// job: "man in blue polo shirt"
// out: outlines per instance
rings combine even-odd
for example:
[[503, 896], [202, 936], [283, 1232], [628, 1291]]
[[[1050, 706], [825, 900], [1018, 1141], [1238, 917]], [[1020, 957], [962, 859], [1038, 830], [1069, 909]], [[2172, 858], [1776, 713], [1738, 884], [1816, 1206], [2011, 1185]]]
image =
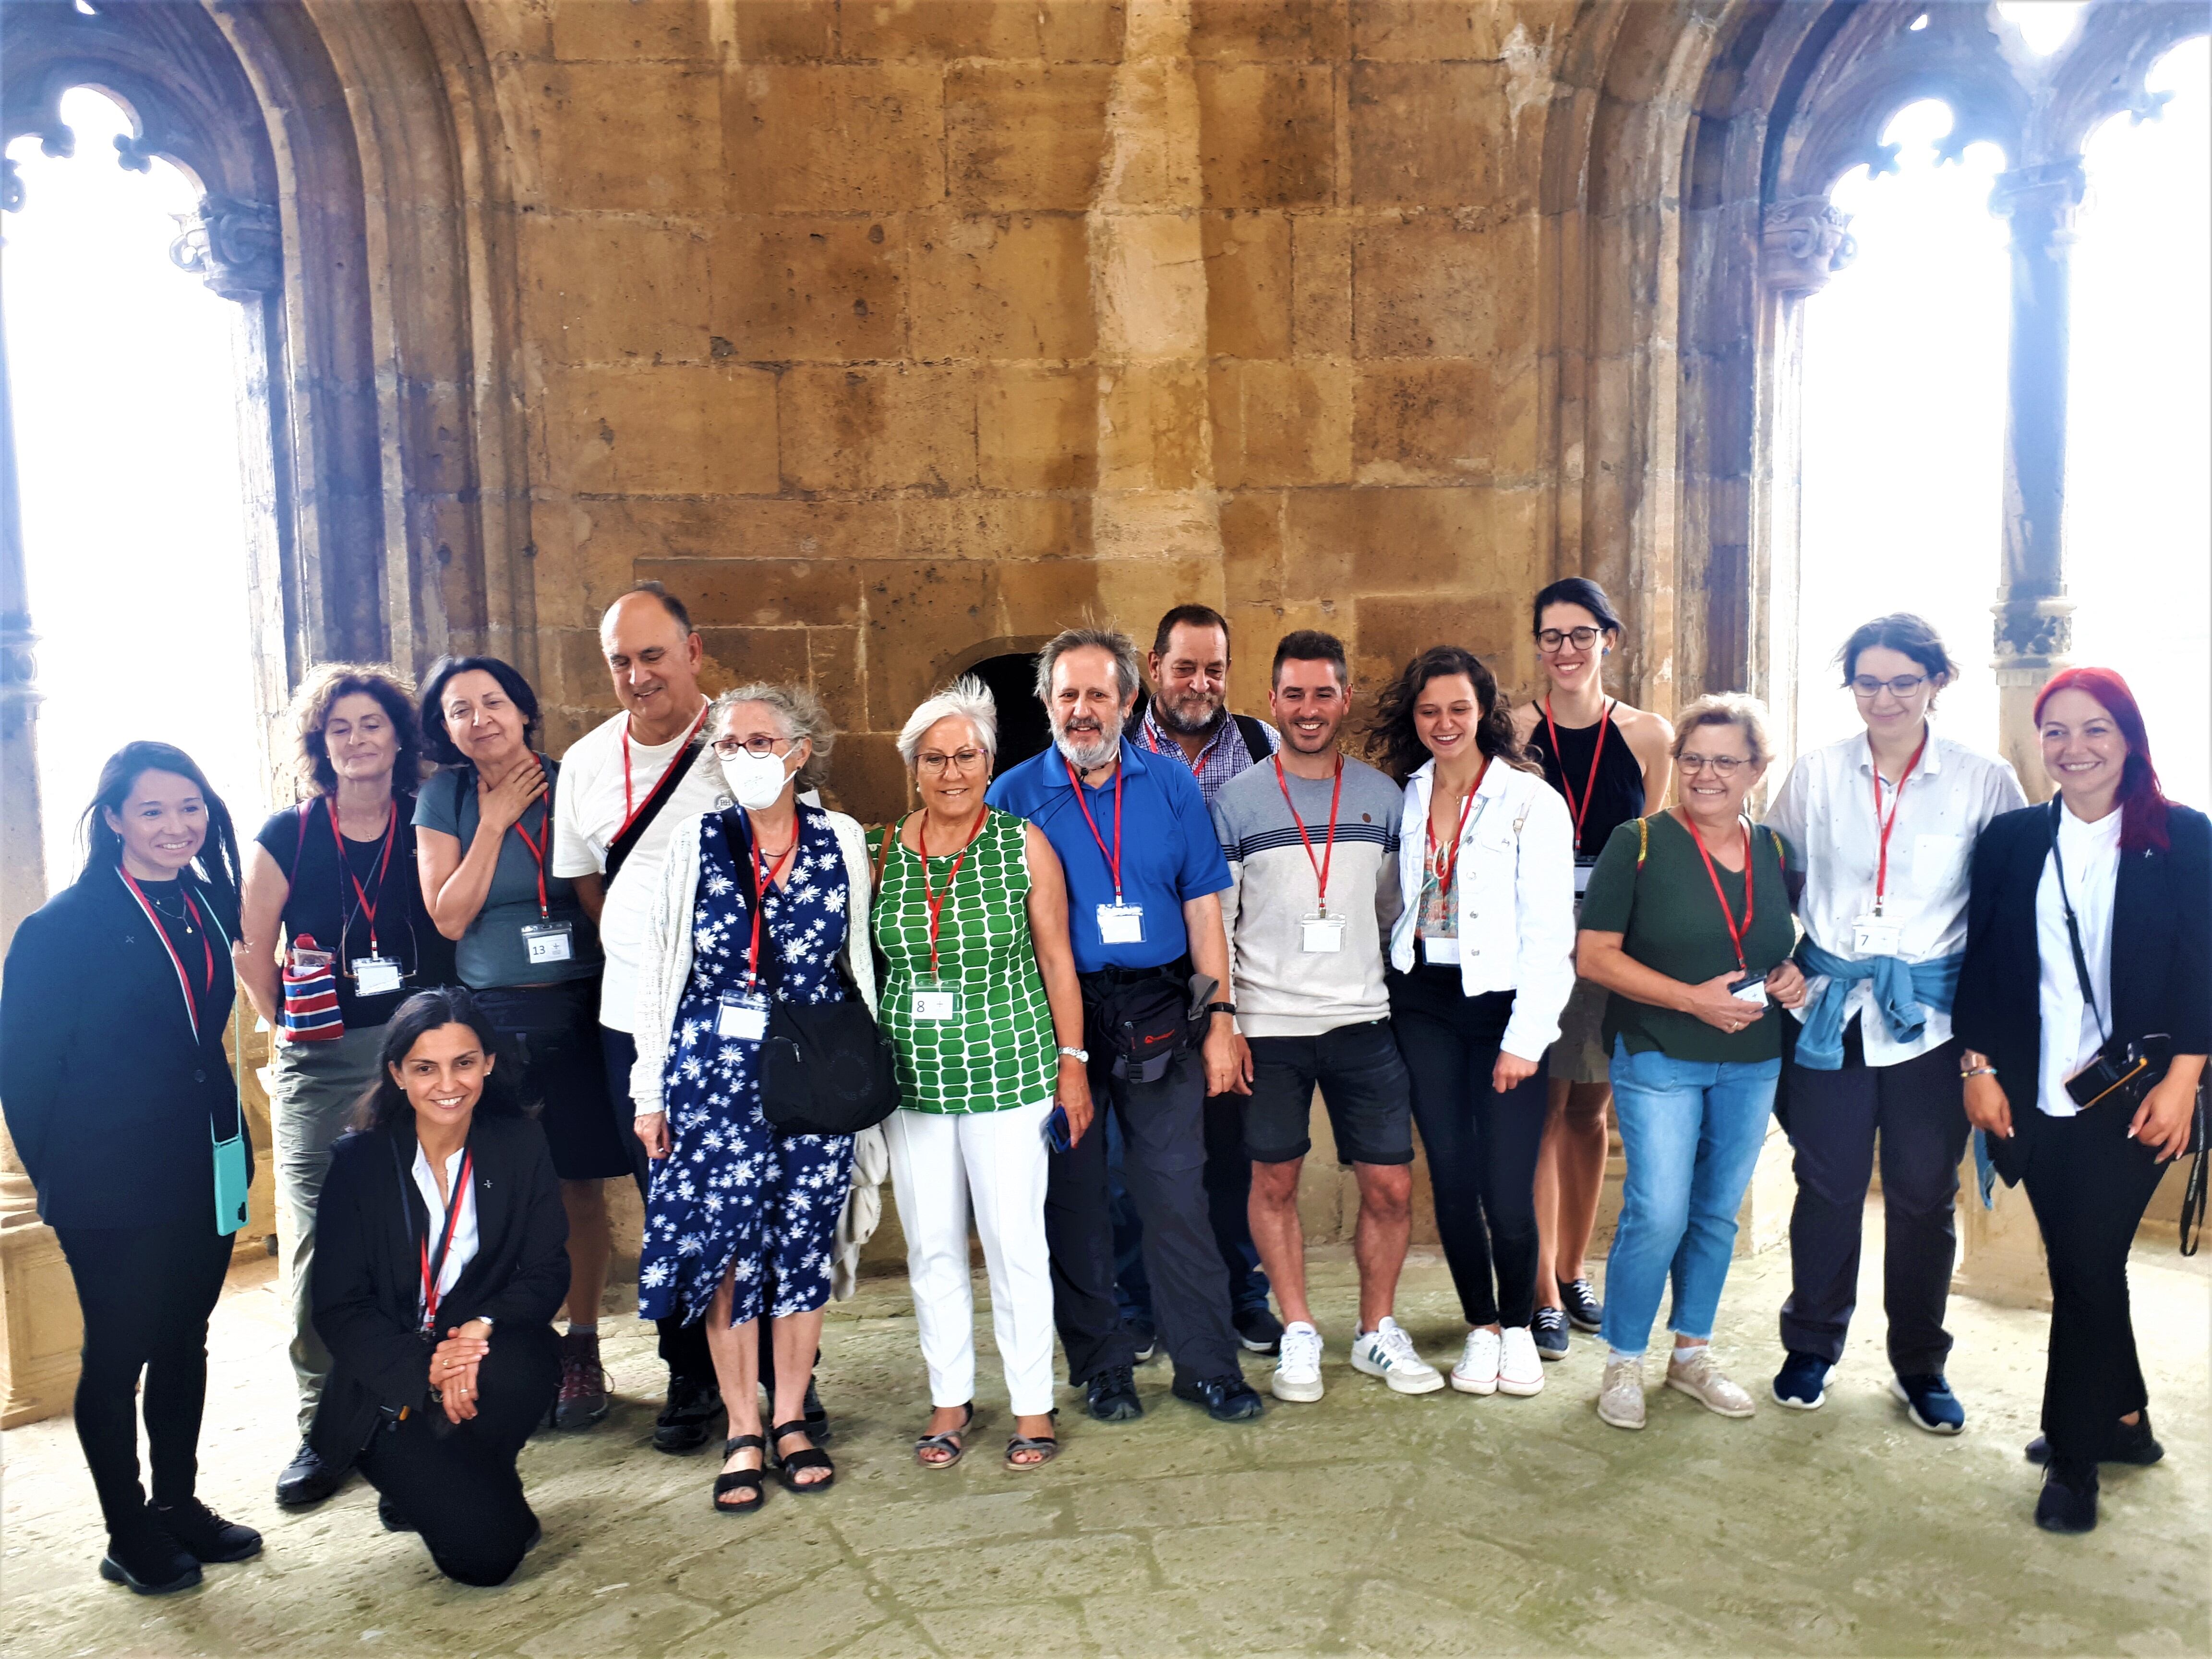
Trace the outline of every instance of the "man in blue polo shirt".
[[[1188, 769], [1121, 741], [1140, 684], [1134, 645], [1119, 631], [1088, 628], [1063, 631], [1039, 653], [1038, 689], [1054, 729], [1054, 748], [1002, 774], [988, 792], [990, 804], [1035, 823], [1052, 843], [1066, 872], [1073, 948], [1085, 998], [1086, 1060], [1094, 1098], [1115, 1112], [1126, 1141], [1125, 1177], [1145, 1226], [1145, 1256], [1161, 1335], [1175, 1361], [1174, 1393], [1224, 1421], [1257, 1417], [1263, 1401], [1242, 1377], [1224, 1269], [1212, 1234], [1203, 1182], [1203, 1101], [1209, 1092], [1242, 1091], [1219, 897], [1231, 882], [1202, 796]], [[1074, 1382], [1086, 1385], [1091, 1415], [1114, 1421], [1141, 1415], [1133, 1376], [1133, 1344], [1117, 1308], [1103, 1125], [1052, 1160], [1045, 1207], [1058, 1328]], [[1180, 1018], [1193, 972], [1215, 981], [1201, 1050], [1193, 1051]]]

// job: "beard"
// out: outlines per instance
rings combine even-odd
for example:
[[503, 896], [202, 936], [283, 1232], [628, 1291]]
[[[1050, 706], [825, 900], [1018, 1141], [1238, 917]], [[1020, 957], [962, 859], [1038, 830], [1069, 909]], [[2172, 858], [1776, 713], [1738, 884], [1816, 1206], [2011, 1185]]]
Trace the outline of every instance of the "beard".
[[1118, 713], [1108, 720], [1085, 715], [1073, 717], [1065, 725], [1055, 723], [1054, 732], [1055, 747], [1079, 772], [1089, 771], [1107, 764], [1117, 756], [1121, 737], [1121, 720]]
[[1197, 737], [1208, 734], [1219, 724], [1225, 705], [1223, 696], [1205, 693], [1189, 693], [1173, 702], [1164, 696], [1156, 695], [1152, 703], [1153, 716], [1160, 726], [1179, 737]]

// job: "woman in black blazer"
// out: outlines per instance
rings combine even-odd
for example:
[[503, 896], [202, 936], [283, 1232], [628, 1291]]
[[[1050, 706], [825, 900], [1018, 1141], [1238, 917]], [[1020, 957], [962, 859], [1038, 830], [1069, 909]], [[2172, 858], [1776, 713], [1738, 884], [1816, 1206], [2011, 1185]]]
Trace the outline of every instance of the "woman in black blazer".
[[308, 1435], [316, 1454], [336, 1467], [355, 1462], [380, 1493], [379, 1514], [387, 1529], [418, 1531], [441, 1572], [465, 1584], [494, 1585], [507, 1578], [540, 1534], [515, 1468], [520, 1449], [553, 1402], [559, 1379], [557, 1342], [550, 1322], [568, 1292], [566, 1218], [544, 1135], [516, 1102], [509, 1069], [497, 1067], [494, 1028], [465, 990], [446, 988], [414, 994], [387, 1021], [377, 1083], [363, 1100], [353, 1132], [337, 1141], [319, 1212], [320, 1243], [312, 1270], [313, 1322], [335, 1362]]
[[[2084, 1532], [2095, 1525], [2100, 1461], [2149, 1464], [2163, 1454], [2151, 1431], [2130, 1316], [2125, 1261], [2136, 1228], [2169, 1160], [2187, 1150], [2212, 1030], [2212, 820], [2161, 795], [2140, 713], [2123, 679], [2108, 669], [2066, 671], [2045, 686], [2035, 708], [2045, 763], [2060, 793], [2049, 805], [2000, 815], [1984, 830], [1974, 848], [1967, 943], [1955, 1011], [1969, 1119], [1987, 1134], [1993, 1164], [2008, 1183], [2024, 1183], [2045, 1241], [2053, 1304], [2042, 1427], [2027, 1455], [2048, 1467], [2035, 1517], [2046, 1530]], [[2136, 1107], [2117, 1094], [2095, 1102], [2097, 1060], [2155, 1036], [2157, 1054], [2172, 1055], [2162, 1079]]]
[[[166, 1594], [201, 1582], [201, 1562], [243, 1560], [263, 1547], [259, 1534], [218, 1516], [197, 1498], [197, 1444], [205, 1398], [207, 1322], [223, 1285], [252, 1161], [223, 1037], [234, 1004], [229, 943], [238, 923], [238, 856], [229, 814], [191, 758], [167, 744], [134, 742], [106, 762], [82, 826], [89, 855], [79, 878], [21, 924], [9, 947], [0, 1000], [0, 1103], [46, 1222], [54, 1229], [75, 1280], [85, 1329], [74, 1419], [109, 1534], [101, 1575], [143, 1594]], [[137, 1423], [141, 1370], [154, 1504], [140, 1485]]]

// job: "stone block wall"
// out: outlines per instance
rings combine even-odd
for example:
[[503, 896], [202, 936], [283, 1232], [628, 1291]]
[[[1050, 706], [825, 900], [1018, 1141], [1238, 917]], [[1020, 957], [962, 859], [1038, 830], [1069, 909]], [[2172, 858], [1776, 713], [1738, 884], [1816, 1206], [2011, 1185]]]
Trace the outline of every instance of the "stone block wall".
[[1092, 615], [1142, 632], [1173, 602], [1221, 605], [1238, 628], [1237, 705], [1261, 708], [1272, 640], [1308, 624], [1344, 634], [1367, 684], [1438, 639], [1474, 645], [1513, 684], [1532, 678], [1522, 606], [1553, 569], [1556, 478], [1547, 453], [1540, 180], [1553, 46], [1573, 9], [1559, 4], [1224, 0], [543, 0], [479, 10], [513, 156], [538, 655], [555, 750], [611, 706], [592, 632], [599, 610], [634, 579], [657, 577], [690, 600], [718, 677], [804, 678], [828, 698], [843, 728], [832, 793], [866, 817], [894, 811], [904, 790], [890, 738], [913, 705], [947, 673]]

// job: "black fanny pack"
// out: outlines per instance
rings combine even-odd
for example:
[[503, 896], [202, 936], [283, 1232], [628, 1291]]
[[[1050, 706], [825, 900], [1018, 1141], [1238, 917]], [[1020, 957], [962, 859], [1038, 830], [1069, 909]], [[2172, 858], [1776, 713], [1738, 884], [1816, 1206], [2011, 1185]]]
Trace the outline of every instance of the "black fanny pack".
[[1127, 1082], [1152, 1084], [1164, 1077], [1177, 1055], [1195, 1046], [1200, 1031], [1191, 1015], [1191, 993], [1177, 969], [1169, 966], [1155, 975], [1117, 981], [1103, 976], [1083, 981], [1086, 1024], [1091, 1047], [1103, 1047], [1111, 1056], [1112, 1076]]

